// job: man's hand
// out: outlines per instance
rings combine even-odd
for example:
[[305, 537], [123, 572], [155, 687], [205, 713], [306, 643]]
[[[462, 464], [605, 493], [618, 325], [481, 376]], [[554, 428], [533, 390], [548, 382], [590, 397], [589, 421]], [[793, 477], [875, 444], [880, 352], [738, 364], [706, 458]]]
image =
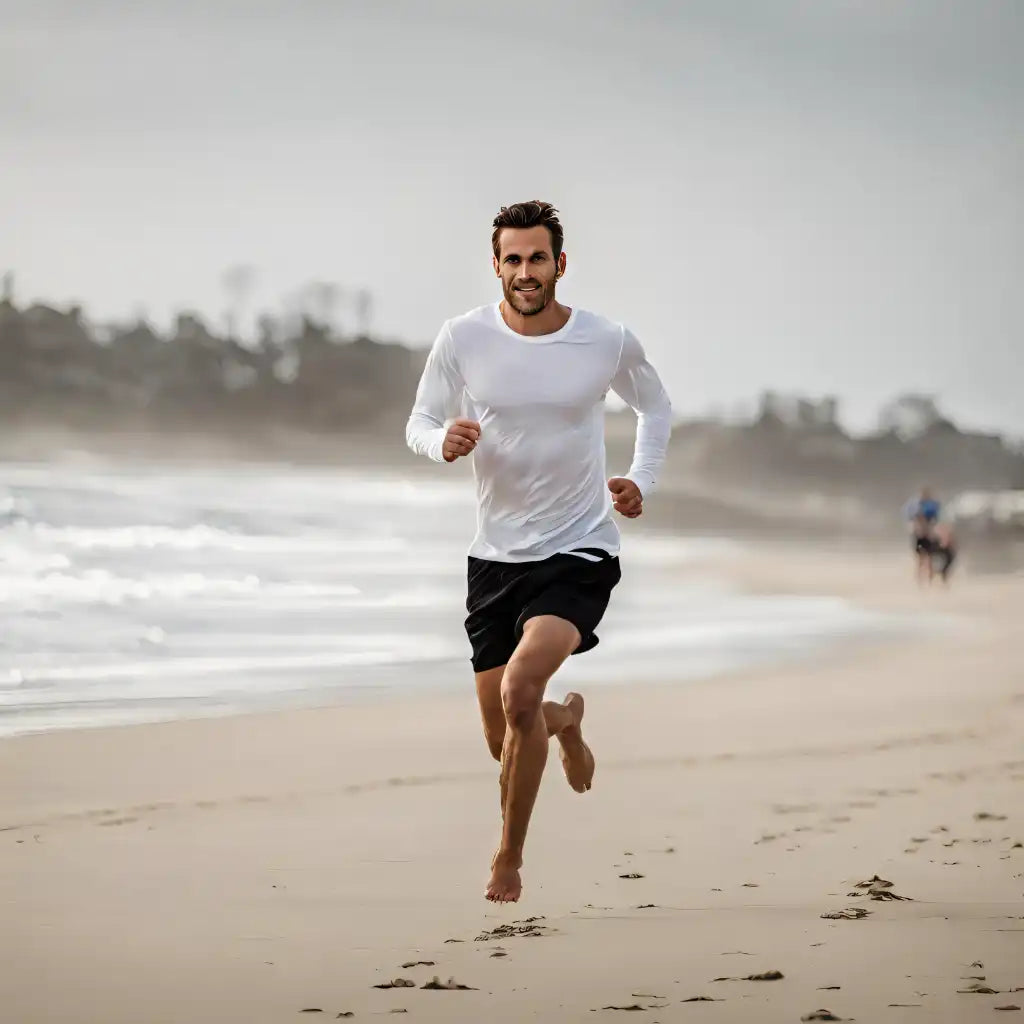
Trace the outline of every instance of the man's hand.
[[643, 500], [640, 490], [634, 482], [625, 478], [613, 478], [608, 481], [608, 487], [612, 495], [614, 509], [626, 518], [636, 518], [640, 516], [643, 510], [642, 506]]
[[480, 424], [474, 421], [460, 418], [455, 420], [449, 428], [442, 444], [442, 454], [445, 461], [449, 463], [461, 456], [466, 456], [472, 453], [480, 436]]

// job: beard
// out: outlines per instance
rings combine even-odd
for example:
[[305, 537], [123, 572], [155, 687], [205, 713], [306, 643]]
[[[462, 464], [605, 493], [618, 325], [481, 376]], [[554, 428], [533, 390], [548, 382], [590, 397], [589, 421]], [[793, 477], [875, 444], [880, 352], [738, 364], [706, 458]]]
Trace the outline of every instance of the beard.
[[508, 284], [503, 285], [505, 301], [521, 315], [526, 316], [536, 315], [543, 311], [554, 299], [555, 293], [555, 278], [545, 283], [532, 278], [530, 282], [539, 285], [537, 290], [524, 294]]

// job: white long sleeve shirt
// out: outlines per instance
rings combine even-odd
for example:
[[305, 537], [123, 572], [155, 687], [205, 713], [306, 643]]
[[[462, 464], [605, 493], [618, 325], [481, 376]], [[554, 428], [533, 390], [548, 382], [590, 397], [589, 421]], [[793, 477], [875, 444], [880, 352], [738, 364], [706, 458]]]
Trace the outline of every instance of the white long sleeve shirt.
[[507, 562], [527, 562], [587, 546], [618, 554], [620, 538], [607, 485], [604, 426], [605, 398], [610, 388], [639, 415], [635, 448], [628, 476], [646, 497], [651, 493], [664, 459], [671, 430], [671, 405], [667, 393], [637, 338], [627, 329], [593, 313], [574, 308], [566, 324], [555, 333], [530, 337], [517, 334], [505, 322], [495, 302], [445, 322], [429, 352], [405, 434], [411, 451], [443, 462], [442, 445], [450, 420], [461, 416], [479, 422], [481, 435], [472, 456], [478, 499], [477, 531], [468, 553], [474, 557]]

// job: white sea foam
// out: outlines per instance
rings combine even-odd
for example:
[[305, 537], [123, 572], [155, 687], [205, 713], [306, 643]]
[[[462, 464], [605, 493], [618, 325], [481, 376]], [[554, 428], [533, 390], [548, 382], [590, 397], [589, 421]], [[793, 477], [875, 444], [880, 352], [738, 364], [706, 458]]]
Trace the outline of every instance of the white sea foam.
[[[339, 472], [245, 466], [226, 471], [97, 466], [85, 464], [0, 466], [0, 735], [33, 730], [208, 713], [213, 706], [238, 710], [394, 686], [448, 685], [470, 672], [464, 631], [466, 551], [474, 529], [473, 487], [467, 480], [426, 482]], [[728, 669], [738, 662], [798, 651], [839, 636], [877, 629], [877, 620], [831, 597], [746, 597], [687, 568], [738, 555], [737, 544], [713, 538], [673, 538], [626, 532], [623, 549], [625, 575], [600, 630], [599, 653], [571, 661], [565, 678], [617, 678], [644, 658], [646, 678], [662, 670], [679, 677]]]

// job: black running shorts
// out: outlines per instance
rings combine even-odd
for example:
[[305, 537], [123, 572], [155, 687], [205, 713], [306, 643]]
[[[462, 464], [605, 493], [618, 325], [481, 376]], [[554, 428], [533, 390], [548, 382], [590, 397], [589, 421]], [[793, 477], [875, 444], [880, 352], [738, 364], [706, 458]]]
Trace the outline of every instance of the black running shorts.
[[606, 610], [611, 592], [621, 579], [620, 560], [601, 549], [580, 549], [585, 557], [574, 554], [557, 554], [544, 560], [520, 563], [500, 562], [469, 557], [466, 630], [471, 644], [473, 670], [480, 672], [506, 664], [515, 650], [527, 620], [538, 615], [553, 615], [571, 622], [579, 631], [582, 639], [574, 654], [590, 650], [599, 643], [595, 631]]

